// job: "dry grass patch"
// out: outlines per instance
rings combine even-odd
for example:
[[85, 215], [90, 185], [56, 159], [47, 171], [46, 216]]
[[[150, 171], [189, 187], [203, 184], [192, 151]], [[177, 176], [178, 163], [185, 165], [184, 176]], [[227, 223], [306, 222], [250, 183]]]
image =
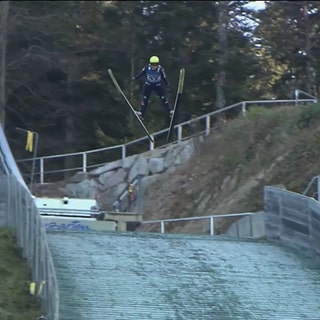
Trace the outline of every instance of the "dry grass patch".
[[20, 250], [17, 247], [16, 242], [9, 229], [5, 228], [0, 228], [0, 320], [35, 320], [40, 314], [41, 316], [40, 306], [35, 297], [29, 295], [29, 283], [31, 279], [30, 273], [25, 261], [22, 259]]

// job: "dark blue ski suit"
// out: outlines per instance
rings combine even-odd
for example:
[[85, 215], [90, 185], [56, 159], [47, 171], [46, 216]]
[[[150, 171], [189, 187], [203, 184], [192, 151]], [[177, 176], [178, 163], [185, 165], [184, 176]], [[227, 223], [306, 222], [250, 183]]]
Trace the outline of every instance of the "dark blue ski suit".
[[162, 104], [170, 115], [171, 107], [165, 95], [165, 90], [163, 84], [167, 85], [168, 87], [168, 83], [165, 72], [163, 67], [159, 65], [155, 66], [151, 66], [151, 64], [148, 64], [139, 71], [134, 77], [135, 80], [145, 75], [145, 81], [143, 89], [143, 98], [141, 102], [140, 112], [142, 113], [142, 118], [144, 117], [148, 104], [150, 96], [153, 90], [156, 92], [161, 100]]

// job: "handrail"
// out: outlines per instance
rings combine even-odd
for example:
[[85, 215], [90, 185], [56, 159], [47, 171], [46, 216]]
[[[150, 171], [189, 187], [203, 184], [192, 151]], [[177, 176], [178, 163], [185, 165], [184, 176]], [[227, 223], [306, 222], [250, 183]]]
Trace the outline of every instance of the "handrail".
[[[32, 161], [37, 161], [39, 169], [34, 173], [39, 176], [39, 183], [44, 184], [44, 174], [54, 173], [74, 170], [78, 169], [85, 173], [86, 172], [93, 167], [97, 164], [92, 164], [88, 165], [88, 158], [91, 154], [96, 153], [115, 151], [119, 150], [119, 154], [118, 159], [125, 159], [128, 155], [128, 147], [145, 141], [149, 149], [144, 151], [152, 151], [155, 147], [155, 143], [150, 142], [147, 136], [145, 136], [123, 144], [79, 152], [52, 155], [33, 158], [22, 159], [15, 161], [18, 163], [24, 163]], [[295, 95], [295, 99], [277, 100], [272, 99], [270, 100], [264, 100], [242, 101], [211, 112], [193, 119], [191, 119], [175, 125], [174, 130], [177, 136], [177, 141], [180, 142], [189, 137], [193, 136], [196, 132], [186, 132], [184, 136], [183, 128], [195, 130], [199, 133], [201, 132], [205, 135], [209, 135], [213, 126], [211, 119], [214, 116], [232, 109], [241, 108], [241, 112], [245, 115], [248, 106], [254, 104], [281, 104], [285, 103], [289, 104], [306, 103], [316, 103], [317, 99], [310, 95], [313, 99], [299, 99], [299, 93], [307, 94], [303, 91], [296, 88]], [[74, 168], [70, 168], [45, 170], [45, 166], [44, 162], [47, 161], [51, 162], [54, 160], [58, 159], [62, 160], [68, 157], [73, 157], [75, 156], [80, 156], [82, 164], [78, 165]], [[165, 128], [151, 135], [156, 138], [168, 132], [169, 128]], [[165, 143], [159, 143], [158, 147], [165, 145]]]
[[165, 233], [165, 223], [172, 222], [190, 221], [194, 220], [198, 220], [209, 219], [210, 223], [210, 236], [214, 236], [214, 219], [221, 218], [239, 217], [242, 216], [250, 216], [254, 214], [256, 214], [256, 212], [247, 212], [243, 213], [222, 214], [211, 215], [201, 216], [188, 217], [178, 218], [162, 219], [150, 220], [142, 221], [141, 224], [155, 224], [160, 223], [160, 231], [161, 233]]
[[300, 89], [295, 89], [295, 99], [298, 100], [299, 100], [299, 94], [301, 93], [306, 96], [310, 97], [312, 99], [317, 100], [317, 97], [306, 92]]
[[320, 200], [320, 193], [319, 195], [320, 187], [320, 175], [316, 175], [318, 176], [314, 176], [310, 181], [303, 193], [303, 195], [305, 195], [307, 196], [309, 191], [316, 181], [317, 185], [315, 194], [312, 195], [312, 197], [316, 198], [319, 202]]

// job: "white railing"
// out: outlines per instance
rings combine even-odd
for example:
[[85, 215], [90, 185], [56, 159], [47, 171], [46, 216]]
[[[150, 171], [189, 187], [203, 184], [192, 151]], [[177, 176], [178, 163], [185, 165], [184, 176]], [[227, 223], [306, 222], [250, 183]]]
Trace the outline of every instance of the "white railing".
[[303, 193], [303, 195], [311, 197], [316, 199], [316, 200], [320, 201], [320, 175], [316, 175], [318, 176], [314, 176], [310, 181]]
[[[208, 220], [209, 224], [209, 232], [210, 236], [214, 236], [215, 235], [214, 230], [214, 220], [220, 218], [228, 218], [237, 217], [250, 216], [250, 225], [252, 225], [252, 215], [256, 213], [254, 212], [248, 212], [244, 213], [239, 213], [227, 214], [215, 215], [199, 216], [180, 218], [163, 219], [142, 221], [141, 223], [144, 224], [160, 224], [160, 233], [165, 233], [165, 225], [166, 223], [191, 221], [200, 220]], [[251, 228], [251, 236], [253, 236], [253, 228]]]
[[[21, 166], [25, 166], [30, 167], [29, 163], [35, 162], [36, 166], [35, 177], [34, 181], [37, 181], [42, 184], [45, 183], [45, 174], [53, 176], [67, 171], [80, 172], [88, 172], [88, 170], [102, 165], [106, 163], [120, 159], [124, 159], [128, 156], [135, 153], [129, 150], [134, 146], [140, 146], [140, 152], [151, 151], [156, 147], [160, 147], [166, 144], [165, 140], [168, 130], [167, 128], [152, 134], [155, 142], [150, 142], [147, 136], [140, 138], [124, 144], [102, 148], [81, 152], [70, 153], [39, 157], [17, 160], [16, 162]], [[215, 126], [217, 120], [215, 117], [232, 109], [239, 109], [240, 113], [245, 114], [249, 105], [297, 105], [303, 103], [317, 103], [317, 99], [301, 90], [297, 89], [295, 92], [295, 99], [281, 100], [266, 100], [244, 101], [237, 103], [176, 125], [174, 129], [176, 141], [179, 142], [188, 138], [196, 134], [208, 135]], [[73, 157], [75, 165], [71, 168], [65, 168], [65, 159]], [[91, 158], [92, 156], [98, 154], [100, 159], [106, 159], [101, 163]], [[299, 99], [300, 93], [313, 98], [305, 99]], [[27, 173], [23, 176], [29, 176]]]
[[16, 238], [17, 244], [21, 250], [21, 254], [26, 260], [31, 270], [31, 280], [35, 287], [34, 293], [41, 304], [42, 310], [46, 315], [43, 319], [54, 320], [59, 320], [59, 291], [55, 268], [50, 250], [47, 242], [46, 233], [42, 224], [39, 212], [35, 205], [34, 201], [30, 194], [20, 183], [14, 175], [1, 175], [1, 184], [2, 200], [5, 207], [4, 211], [6, 224], [13, 232]]

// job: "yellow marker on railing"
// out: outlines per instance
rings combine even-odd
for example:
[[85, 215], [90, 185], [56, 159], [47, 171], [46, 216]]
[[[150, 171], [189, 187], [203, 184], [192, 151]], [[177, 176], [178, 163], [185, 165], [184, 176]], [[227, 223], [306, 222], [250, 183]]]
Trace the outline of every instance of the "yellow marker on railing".
[[28, 130], [27, 133], [26, 149], [25, 147], [26, 151], [28, 151], [32, 152], [33, 150], [33, 132], [32, 132]]
[[37, 296], [41, 295], [43, 288], [43, 287], [46, 282], [44, 281], [45, 280], [41, 281], [38, 287], [38, 291], [36, 294], [37, 283], [35, 282], [31, 282], [29, 285], [29, 291], [30, 295], [35, 295], [37, 294]]
[[36, 283], [35, 282], [31, 282], [29, 285], [29, 291], [30, 295], [35, 295], [36, 287]]

